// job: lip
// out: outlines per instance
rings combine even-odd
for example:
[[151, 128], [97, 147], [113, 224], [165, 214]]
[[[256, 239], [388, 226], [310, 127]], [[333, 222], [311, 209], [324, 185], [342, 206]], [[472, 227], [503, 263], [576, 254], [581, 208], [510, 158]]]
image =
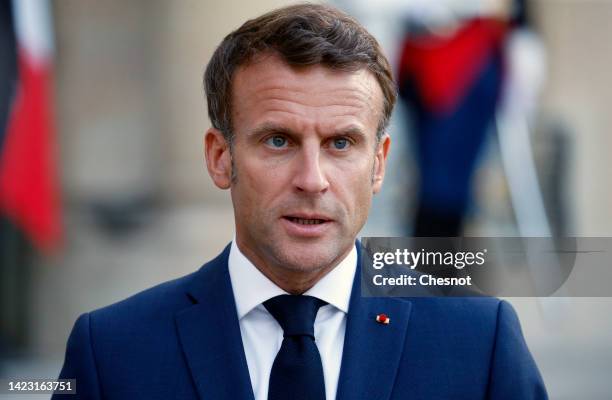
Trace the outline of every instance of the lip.
[[332, 218], [324, 214], [317, 213], [299, 212], [293, 212], [282, 216], [284, 218], [290, 218], [311, 219], [316, 219], [328, 221], [332, 221]]
[[[299, 213], [292, 213], [282, 217], [281, 222], [289, 235], [292, 236], [308, 238], [314, 238], [322, 236], [330, 229], [334, 221], [330, 218], [321, 214]], [[293, 219], [300, 219], [321, 220], [325, 222], [314, 224], [301, 224], [292, 220]]]

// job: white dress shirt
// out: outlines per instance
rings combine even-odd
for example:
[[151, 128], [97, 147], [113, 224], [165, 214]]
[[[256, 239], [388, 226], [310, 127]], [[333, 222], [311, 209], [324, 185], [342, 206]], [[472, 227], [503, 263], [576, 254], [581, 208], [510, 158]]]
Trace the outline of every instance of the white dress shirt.
[[[262, 303], [275, 296], [287, 293], [261, 273], [241, 252], [234, 240], [231, 245], [228, 264], [232, 287], [237, 309], [243, 345], [255, 400], [267, 400], [269, 379], [273, 363], [283, 340], [283, 330], [275, 319], [265, 308]], [[326, 400], [334, 400], [336, 396], [342, 356], [346, 325], [346, 321], [353, 281], [356, 269], [357, 255], [354, 245], [352, 251], [331, 271], [304, 294], [318, 298], [328, 303], [319, 309], [314, 325], [315, 340], [321, 357], [325, 384]]]

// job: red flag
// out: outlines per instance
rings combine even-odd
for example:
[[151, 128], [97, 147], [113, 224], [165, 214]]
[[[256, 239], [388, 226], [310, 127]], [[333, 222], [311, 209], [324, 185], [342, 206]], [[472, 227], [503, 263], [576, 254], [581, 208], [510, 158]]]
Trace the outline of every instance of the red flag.
[[36, 246], [43, 251], [49, 251], [57, 248], [61, 240], [61, 230], [59, 204], [59, 187], [57, 177], [57, 164], [54, 157], [55, 133], [53, 129], [51, 106], [51, 38], [49, 4], [42, 0], [15, 0], [13, 4], [18, 57], [19, 76], [15, 99], [7, 127], [7, 134], [0, 158], [0, 211], [4, 214], [28, 235]]

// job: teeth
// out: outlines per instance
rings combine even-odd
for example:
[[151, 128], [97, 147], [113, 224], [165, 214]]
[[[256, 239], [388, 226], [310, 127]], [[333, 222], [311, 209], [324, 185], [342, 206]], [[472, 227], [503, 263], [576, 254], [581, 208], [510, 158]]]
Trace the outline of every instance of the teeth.
[[294, 217], [291, 218], [292, 222], [293, 222], [304, 225], [310, 225], [323, 223], [325, 221], [318, 219], [309, 219], [293, 218]]

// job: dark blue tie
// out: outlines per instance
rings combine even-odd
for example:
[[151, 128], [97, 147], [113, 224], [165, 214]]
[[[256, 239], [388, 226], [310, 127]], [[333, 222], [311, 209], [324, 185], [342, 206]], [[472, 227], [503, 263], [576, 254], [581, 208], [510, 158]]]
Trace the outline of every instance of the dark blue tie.
[[325, 400], [325, 386], [321, 358], [315, 342], [314, 331], [314, 321], [319, 308], [328, 303], [311, 296], [297, 295], [279, 295], [263, 303], [265, 307], [277, 321], [284, 331], [284, 338], [280, 349], [274, 361], [270, 376], [268, 396], [268, 400]]

